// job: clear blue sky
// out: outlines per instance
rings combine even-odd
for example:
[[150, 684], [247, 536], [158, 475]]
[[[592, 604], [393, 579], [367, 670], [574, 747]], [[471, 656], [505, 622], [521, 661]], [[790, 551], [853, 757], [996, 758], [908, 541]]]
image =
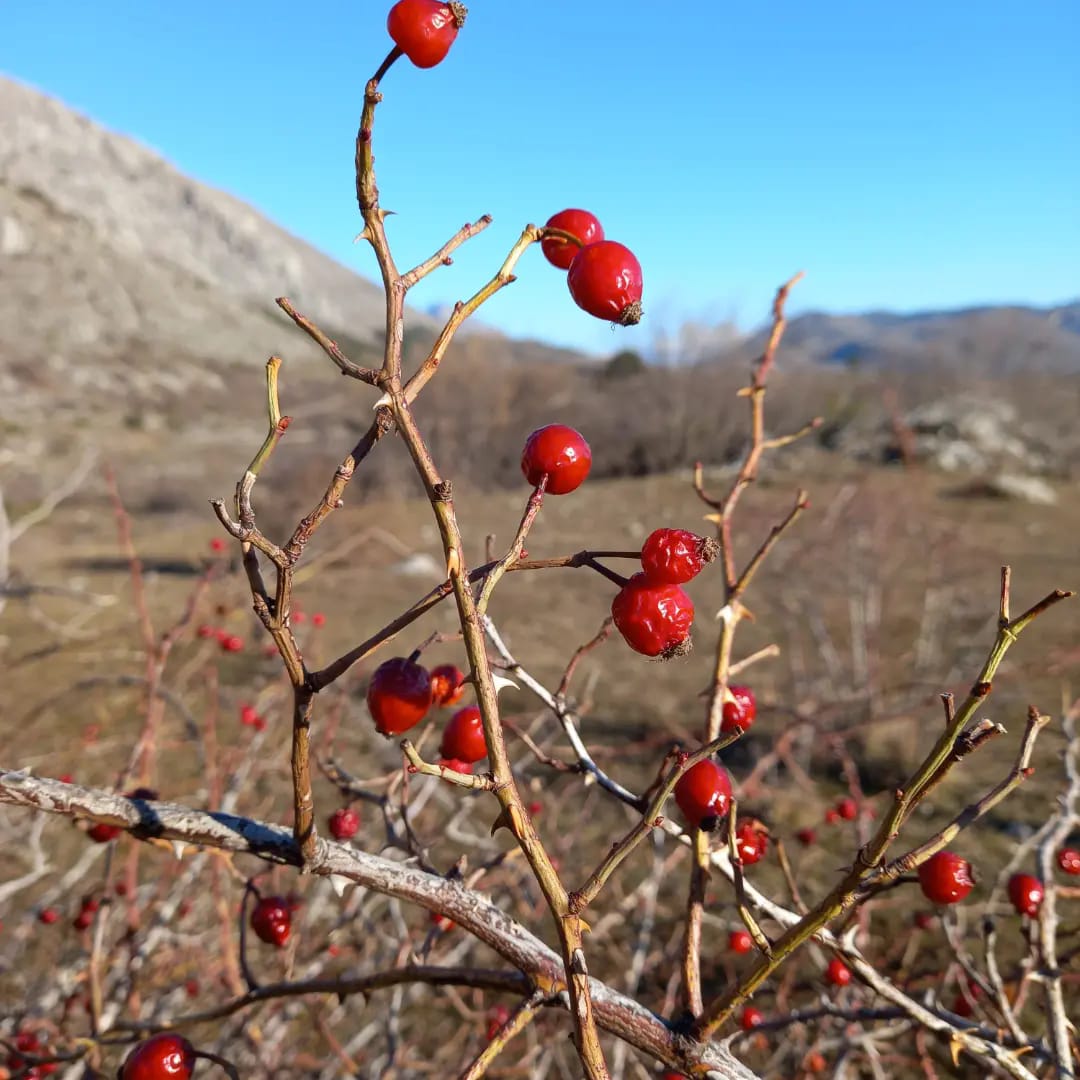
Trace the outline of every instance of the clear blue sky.
[[[518, 282], [486, 307], [483, 318], [505, 330], [606, 352], [621, 346], [644, 348], [685, 319], [753, 325], [762, 319], [776, 284], [798, 268], [809, 273], [794, 299], [796, 309], [938, 308], [986, 302], [1052, 303], [1080, 292], [1080, 3], [1076, 0], [906, 0], [789, 0], [664, 4], [607, 0], [472, 1], [469, 22], [441, 67], [423, 72], [401, 61], [387, 77], [375, 135], [382, 204], [399, 212], [390, 229], [400, 265], [423, 258], [464, 221], [490, 211], [495, 224], [413, 294], [423, 307], [464, 297], [496, 267], [522, 226], [571, 204], [594, 210], [610, 236], [632, 246], [644, 266], [646, 319], [639, 329], [613, 332], [572, 306], [562, 277], [533, 250], [521, 264]], [[246, 0], [0, 1], [0, 67], [160, 151], [182, 170], [246, 199], [280, 223], [365, 274], [374, 274], [371, 252], [350, 241], [358, 229], [352, 174], [353, 143], [363, 83], [388, 51], [385, 2]]]

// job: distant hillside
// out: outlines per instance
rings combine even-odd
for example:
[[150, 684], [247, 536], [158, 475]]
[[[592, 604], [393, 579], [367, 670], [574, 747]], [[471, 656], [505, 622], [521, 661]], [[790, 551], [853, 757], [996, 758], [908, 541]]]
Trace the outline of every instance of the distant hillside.
[[[1063, 306], [1043, 309], [1022, 306], [986, 307], [907, 314], [876, 312], [855, 315], [805, 314], [792, 319], [785, 334], [784, 345], [786, 358], [834, 364], [913, 370], [947, 368], [994, 376], [1032, 370], [1044, 372], [1080, 372], [1080, 301]], [[759, 333], [740, 348], [759, 348], [764, 338]]]

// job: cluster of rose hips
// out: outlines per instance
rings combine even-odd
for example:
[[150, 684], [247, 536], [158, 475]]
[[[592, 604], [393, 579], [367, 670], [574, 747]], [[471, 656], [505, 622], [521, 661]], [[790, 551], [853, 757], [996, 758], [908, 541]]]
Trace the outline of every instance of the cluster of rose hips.
[[220, 627], [215, 627], [209, 624], [200, 624], [196, 631], [197, 637], [204, 639], [215, 639], [223, 652], [233, 653], [242, 651], [245, 645], [244, 637], [230, 633], [227, 629]]
[[382, 663], [375, 671], [367, 689], [367, 704], [378, 732], [389, 737], [402, 734], [421, 722], [433, 706], [443, 707], [457, 704], [464, 695], [465, 676], [455, 665], [442, 665], [429, 671], [418, 662], [419, 652], [407, 657], [396, 657]]
[[560, 230], [573, 239], [557, 235], [547, 236], [540, 244], [547, 261], [558, 269], [567, 271], [567, 282], [570, 293], [577, 306], [595, 317], [627, 326], [639, 323], [642, 313], [643, 277], [639, 261], [624, 244], [605, 239], [603, 229], [596, 216], [586, 210], [569, 208], [552, 215], [544, 228]]
[[242, 725], [252, 727], [257, 731], [261, 731], [265, 730], [267, 723], [266, 719], [249, 703], [243, 703], [240, 708], [240, 720]]
[[[604, 238], [603, 229], [595, 216], [586, 210], [566, 209], [552, 216], [545, 226], [568, 234], [547, 236], [542, 242], [543, 253], [552, 265], [567, 272], [568, 287], [574, 301], [581, 309], [598, 318], [628, 326], [640, 322], [643, 283], [640, 263], [631, 251], [622, 244]], [[419, 68], [433, 68], [445, 58], [467, 16], [467, 10], [460, 2], [442, 3], [437, 0], [399, 0], [388, 14], [387, 29], [397, 48]]]
[[7, 1055], [6, 1065], [12, 1074], [28, 1078], [35, 1078], [53, 1074], [59, 1070], [59, 1064], [55, 1062], [45, 1062], [33, 1065], [24, 1055], [30, 1055], [35, 1059], [48, 1054], [47, 1048], [43, 1043], [40, 1033], [30, 1031], [21, 1031], [13, 1038], [13, 1050]]
[[652, 532], [643, 545], [641, 553], [642, 570], [632, 576], [620, 590], [613, 601], [611, 610], [614, 623], [631, 648], [647, 656], [671, 657], [684, 654], [689, 649], [690, 633], [694, 617], [694, 606], [690, 598], [680, 586], [691, 580], [716, 556], [718, 549], [716, 542], [685, 530], [662, 528]]

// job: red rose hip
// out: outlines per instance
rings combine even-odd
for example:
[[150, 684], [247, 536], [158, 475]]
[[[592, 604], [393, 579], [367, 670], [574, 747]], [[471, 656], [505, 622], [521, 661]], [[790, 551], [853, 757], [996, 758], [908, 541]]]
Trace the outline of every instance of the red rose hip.
[[195, 1049], [187, 1039], [177, 1033], [167, 1032], [152, 1036], [136, 1045], [128, 1055], [119, 1071], [120, 1080], [189, 1080], [193, 1073], [196, 1063]]
[[1059, 867], [1064, 873], [1072, 875], [1080, 875], [1080, 851], [1070, 848], [1062, 848], [1057, 855], [1057, 862]]
[[488, 752], [485, 740], [480, 709], [474, 705], [460, 709], [453, 714], [443, 733], [440, 751], [443, 757], [469, 763], [474, 763], [486, 757]]
[[971, 891], [975, 884], [970, 863], [954, 853], [941, 850], [917, 868], [920, 885], [925, 896], [934, 903], [943, 904], [957, 903], [965, 898]]
[[748, 686], [734, 685], [728, 687], [722, 710], [722, 720], [721, 731], [725, 732], [733, 730], [737, 726], [745, 731], [750, 728], [756, 717], [756, 698], [752, 690]]
[[838, 958], [833, 958], [829, 963], [826, 970], [826, 980], [833, 985], [842, 987], [847, 985], [851, 982], [852, 976], [851, 972], [843, 962]]
[[642, 315], [641, 299], [643, 291], [642, 267], [632, 252], [622, 244], [607, 239], [585, 246], [575, 255], [568, 272], [568, 286], [572, 297], [578, 306], [593, 316], [626, 326], [638, 324]]
[[437, 0], [399, 0], [389, 12], [386, 28], [394, 42], [417, 68], [433, 68], [445, 58], [466, 18], [467, 10], [461, 3], [442, 3]]
[[677, 585], [658, 585], [651, 582], [643, 572], [634, 575], [615, 596], [611, 609], [614, 622], [627, 644], [636, 651], [645, 655], [669, 657], [685, 654], [689, 649], [690, 632], [694, 616], [694, 606], [688, 595]]
[[744, 929], [729, 932], [729, 949], [734, 952], [740, 954], [744, 954], [750, 952], [753, 947], [753, 940], [749, 932]]
[[250, 919], [251, 928], [262, 941], [280, 948], [285, 946], [291, 934], [291, 906], [286, 898], [278, 896], [260, 898], [253, 909]]
[[388, 736], [397, 735], [409, 730], [422, 720], [430, 708], [432, 696], [431, 680], [428, 671], [410, 658], [397, 657], [383, 663], [376, 669], [367, 691], [367, 702], [378, 733]]
[[705, 759], [695, 765], [684, 774], [677, 783], [674, 791], [676, 802], [690, 827], [708, 827], [727, 813], [732, 792], [730, 779], [725, 769], [710, 759]]
[[715, 558], [719, 549], [716, 541], [705, 538], [686, 530], [662, 528], [652, 532], [642, 546], [641, 557], [643, 571], [654, 583], [683, 584], [693, 579], [702, 569], [705, 564]]
[[745, 1032], [751, 1030], [757, 1027], [763, 1023], [765, 1019], [764, 1014], [758, 1009], [748, 1005], [741, 1014], [740, 1025]]
[[767, 850], [768, 841], [767, 834], [759, 827], [750, 821], [739, 824], [736, 834], [736, 845], [741, 861], [748, 866], [760, 861], [764, 856]]
[[432, 702], [437, 706], [450, 706], [458, 703], [464, 695], [464, 673], [454, 665], [440, 665], [433, 669], [430, 674], [432, 691]]
[[1009, 898], [1015, 909], [1019, 914], [1028, 916], [1033, 918], [1037, 916], [1043, 900], [1045, 891], [1042, 882], [1030, 874], [1015, 874], [1010, 877], [1008, 884], [1008, 892]]
[[360, 825], [360, 817], [358, 812], [350, 807], [341, 807], [334, 811], [328, 821], [328, 827], [330, 832], [336, 840], [343, 841], [351, 838], [358, 832]]
[[592, 457], [589, 445], [578, 431], [565, 425], [551, 424], [536, 430], [528, 437], [523, 451], [521, 463], [522, 471], [528, 482], [536, 487], [546, 474], [548, 478], [546, 489], [547, 494], [559, 495], [571, 492], [578, 488], [588, 475], [591, 467]]
[[581, 241], [580, 246], [560, 237], [547, 237], [541, 241], [541, 249], [546, 259], [555, 267], [567, 271], [581, 247], [604, 240], [603, 230], [597, 218], [588, 211], [570, 208], [554, 214], [546, 223], [546, 227], [556, 228], [569, 233]]

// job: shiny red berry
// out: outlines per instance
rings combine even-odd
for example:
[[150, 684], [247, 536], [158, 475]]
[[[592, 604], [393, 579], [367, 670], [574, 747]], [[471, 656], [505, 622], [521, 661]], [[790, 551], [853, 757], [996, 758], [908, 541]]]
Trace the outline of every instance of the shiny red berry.
[[480, 710], [476, 705], [464, 707], [453, 714], [443, 733], [440, 751], [445, 758], [474, 763], [487, 756], [488, 751], [484, 735], [482, 718]]
[[850, 797], [844, 797], [837, 802], [836, 807], [836, 811], [840, 819], [849, 821], [853, 820], [857, 817], [858, 809], [856, 801]]
[[250, 919], [251, 928], [260, 939], [266, 943], [283, 949], [291, 934], [291, 905], [286, 898], [279, 896], [270, 896], [259, 899], [253, 909]]
[[582, 248], [576, 253], [568, 271], [568, 285], [572, 297], [578, 306], [595, 317], [627, 326], [637, 324], [642, 316], [641, 300], [643, 291], [642, 269], [637, 259], [627, 247], [614, 241], [602, 240]]
[[464, 694], [464, 675], [462, 671], [452, 664], [436, 666], [430, 673], [432, 692], [432, 700], [434, 705], [443, 707], [455, 705], [460, 701]]
[[578, 488], [588, 475], [591, 467], [592, 457], [589, 445], [578, 431], [565, 425], [552, 424], [533, 431], [528, 438], [524, 447], [521, 462], [522, 471], [530, 485], [537, 486], [546, 474], [548, 478], [546, 492], [553, 495], [567, 494]]
[[113, 825], [105, 823], [95, 823], [87, 829], [87, 836], [94, 841], [98, 843], [106, 843], [114, 839], [120, 835], [123, 830], [120, 826]]
[[367, 702], [378, 733], [389, 736], [397, 735], [409, 730], [423, 719], [430, 707], [432, 695], [430, 676], [426, 669], [411, 659], [399, 657], [383, 662], [376, 670], [367, 689]]
[[1045, 892], [1043, 884], [1034, 876], [1027, 874], [1015, 874], [1010, 877], [1008, 884], [1008, 894], [1011, 902], [1018, 913], [1033, 918], [1037, 916], [1043, 900]]
[[736, 930], [730, 932], [728, 942], [730, 951], [740, 954], [744, 954], [750, 952], [753, 947], [753, 939], [749, 932], [744, 929]]
[[725, 732], [733, 729], [737, 726], [745, 731], [751, 727], [756, 717], [756, 698], [750, 687], [738, 685], [728, 686], [722, 710], [722, 721], [721, 730]]
[[422, 68], [434, 67], [445, 58], [466, 18], [467, 10], [461, 3], [444, 4], [435, 0], [399, 0], [390, 11], [387, 23], [388, 32], [395, 43], [416, 66]]
[[752, 1030], [763, 1023], [765, 1019], [764, 1014], [758, 1009], [748, 1005], [741, 1014], [740, 1025], [744, 1031]]
[[677, 585], [658, 585], [650, 582], [644, 573], [637, 573], [622, 587], [613, 600], [611, 611], [616, 626], [629, 646], [636, 651], [647, 656], [662, 656], [666, 658], [685, 654], [689, 649], [690, 633], [694, 616], [694, 606], [688, 595]]
[[688, 825], [692, 827], [710, 827], [715, 821], [727, 814], [732, 792], [731, 782], [726, 770], [709, 758], [699, 762], [686, 772], [677, 783], [674, 792], [676, 801]]
[[706, 562], [711, 561], [719, 552], [717, 541], [707, 539], [687, 530], [662, 528], [651, 533], [642, 546], [641, 561], [643, 571], [654, 583], [683, 584], [693, 579], [702, 569]]
[[1059, 867], [1064, 873], [1072, 875], [1080, 875], [1080, 850], [1069, 848], [1062, 848], [1057, 855], [1057, 862]]
[[358, 812], [350, 807], [340, 807], [332, 813], [328, 821], [328, 827], [331, 834], [337, 841], [344, 841], [351, 838], [358, 832], [360, 825], [360, 817]]
[[556, 213], [546, 223], [546, 227], [556, 228], [569, 233], [580, 240], [581, 244], [577, 245], [560, 237], [548, 237], [542, 240], [541, 249], [546, 259], [555, 267], [564, 270], [568, 270], [575, 256], [582, 246], [598, 242], [604, 239], [603, 230], [597, 218], [588, 211], [570, 208]]
[[920, 885], [925, 896], [933, 902], [940, 904], [951, 904], [963, 900], [971, 891], [975, 884], [970, 863], [954, 853], [941, 850], [917, 868]]
[[196, 1060], [194, 1047], [187, 1039], [176, 1033], [167, 1032], [152, 1036], [136, 1045], [125, 1059], [119, 1074], [120, 1080], [189, 1080], [195, 1068]]
[[826, 970], [826, 978], [829, 983], [836, 986], [846, 986], [851, 982], [852, 976], [851, 972], [845, 964], [838, 958], [833, 958], [829, 963]]
[[766, 853], [768, 841], [767, 835], [759, 826], [752, 822], [739, 823], [736, 833], [736, 846], [742, 862], [747, 865], [751, 865], [761, 860]]

